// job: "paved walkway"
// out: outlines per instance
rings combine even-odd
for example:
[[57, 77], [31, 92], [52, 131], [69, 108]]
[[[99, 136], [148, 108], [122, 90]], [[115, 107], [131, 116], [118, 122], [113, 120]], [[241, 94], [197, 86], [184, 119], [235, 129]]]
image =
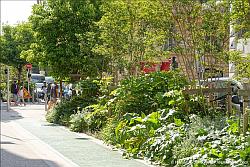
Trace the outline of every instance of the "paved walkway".
[[[1, 130], [1, 137], [6, 143], [1, 143], [1, 148], [3, 148], [3, 156], [1, 153], [1, 167], [17, 167], [14, 165], [8, 165], [9, 162], [12, 163], [10, 156], [15, 156], [16, 162], [14, 163], [20, 163], [20, 157], [24, 159], [25, 162], [31, 163], [35, 163], [35, 165], [26, 165], [28, 167], [34, 167], [47, 166], [56, 167], [67, 166], [71, 167], [75, 166], [86, 167], [144, 167], [148, 166], [141, 162], [134, 160], [127, 160], [122, 158], [121, 154], [115, 151], [113, 151], [103, 145], [100, 141], [86, 135], [72, 132], [61, 126], [50, 124], [45, 121], [45, 117], [44, 106], [40, 105], [28, 105], [25, 107], [11, 107], [12, 111], [8, 112], [4, 110], [1, 111], [1, 126], [4, 130]], [[12, 146], [12, 142], [21, 146], [20, 150]], [[6, 129], [14, 129], [16, 130], [11, 132]], [[26, 146], [28, 142], [29, 147]], [[18, 165], [21, 167], [25, 165]], [[18, 134], [17, 132], [21, 133], [23, 134]]]

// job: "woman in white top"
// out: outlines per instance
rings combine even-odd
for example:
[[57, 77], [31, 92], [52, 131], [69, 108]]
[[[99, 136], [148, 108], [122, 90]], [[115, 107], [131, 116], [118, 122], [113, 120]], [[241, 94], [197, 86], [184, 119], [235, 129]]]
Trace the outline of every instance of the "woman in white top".
[[24, 101], [24, 94], [23, 87], [21, 86], [19, 91], [18, 94], [18, 98], [19, 96], [18, 101], [20, 104], [21, 106], [21, 102], [22, 100], [22, 104], [25, 106], [26, 105]]

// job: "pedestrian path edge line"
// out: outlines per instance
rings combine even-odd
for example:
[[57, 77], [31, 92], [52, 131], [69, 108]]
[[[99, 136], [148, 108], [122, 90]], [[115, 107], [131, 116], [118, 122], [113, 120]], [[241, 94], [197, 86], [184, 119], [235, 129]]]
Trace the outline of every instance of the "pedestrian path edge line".
[[[39, 154], [37, 150], [33, 148], [37, 148], [41, 150], [43, 149], [39, 148], [38, 147], [35, 143], [39, 144], [39, 146], [40, 147], [44, 146], [48, 148], [47, 149], [63, 160], [69, 165], [71, 165], [67, 167], [80, 167], [80, 166], [76, 164], [72, 161], [53, 148], [48, 144], [43, 141], [28, 131], [22, 127], [22, 126], [15, 122], [12, 122], [14, 126], [22, 132], [26, 134], [34, 139], [36, 139], [32, 141], [28, 141], [31, 142], [31, 145], [29, 145], [34, 151], [34, 152]], [[44, 161], [49, 167], [53, 167], [55, 166], [51, 164], [53, 163], [45, 160]], [[43, 156], [42, 156], [43, 158], [45, 157]]]

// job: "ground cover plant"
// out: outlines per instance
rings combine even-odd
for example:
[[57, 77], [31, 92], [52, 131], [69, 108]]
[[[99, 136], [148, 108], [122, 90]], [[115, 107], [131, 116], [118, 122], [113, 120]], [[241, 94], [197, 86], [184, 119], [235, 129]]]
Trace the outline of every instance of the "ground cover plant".
[[[81, 82], [83, 89], [80, 97], [84, 97], [77, 102], [73, 100], [69, 102], [63, 103], [57, 106], [60, 112], [51, 112], [51, 117], [47, 116], [47, 119], [53, 118], [51, 122], [68, 125], [72, 131], [85, 132], [92, 134], [117, 148], [123, 150], [125, 158], [135, 158], [146, 159], [156, 164], [164, 166], [174, 166], [178, 167], [187, 166], [201, 167], [206, 166], [216, 167], [222, 166], [237, 166], [244, 167], [250, 165], [250, 132], [245, 136], [240, 135], [236, 117], [228, 118], [224, 112], [218, 112], [204, 104], [204, 99], [194, 95], [190, 96], [183, 94], [182, 90], [188, 84], [185, 78], [178, 71], [162, 72], [127, 78], [120, 82], [118, 88], [112, 91], [109, 87], [112, 85], [111, 79], [105, 80], [93, 80], [89, 79]], [[74, 107], [68, 107], [68, 105], [74, 103]], [[86, 101], [86, 99], [95, 99], [92, 101]]]
[[[222, 112], [218, 112], [214, 109], [209, 108], [204, 102], [203, 98], [196, 96], [191, 96], [185, 97], [182, 92], [186, 81], [182, 76], [175, 72], [169, 73], [157, 73], [151, 74], [134, 79], [130, 78], [122, 82], [119, 88], [112, 93], [114, 97], [109, 100], [109, 108], [114, 115], [108, 120], [107, 125], [101, 130], [101, 136], [106, 142], [124, 150], [124, 156], [127, 158], [141, 158], [149, 160], [163, 166], [205, 166], [222, 166], [230, 166], [238, 164], [238, 166], [248, 166], [250, 158], [249, 146], [249, 133], [245, 138], [238, 133], [237, 120], [234, 118], [227, 118], [226, 114]], [[175, 75], [177, 75], [179, 80], [175, 81]]]

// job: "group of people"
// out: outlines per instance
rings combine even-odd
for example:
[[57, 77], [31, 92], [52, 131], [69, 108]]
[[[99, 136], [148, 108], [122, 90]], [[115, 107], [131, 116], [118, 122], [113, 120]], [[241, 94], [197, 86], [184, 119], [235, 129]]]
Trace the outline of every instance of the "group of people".
[[44, 80], [43, 84], [44, 84], [42, 87], [43, 93], [45, 98], [46, 96], [48, 101], [53, 100], [51, 101], [56, 101], [56, 100], [58, 97], [58, 85], [55, 83], [48, 83], [48, 86], [47, 84]]
[[15, 105], [22, 105], [22, 103], [25, 107], [26, 104], [24, 100], [24, 99], [29, 98], [30, 98], [30, 96], [28, 92], [23, 85], [24, 84], [20, 84], [21, 86], [18, 85], [16, 81], [15, 80], [11, 86], [11, 92], [13, 95], [14, 106]]
[[[56, 100], [59, 96], [59, 88], [57, 84], [58, 83], [48, 83], [48, 84], [44, 81], [42, 88], [43, 92], [43, 97], [48, 97], [47, 98], [47, 101], [53, 100], [51, 101], [56, 101]], [[63, 85], [63, 87], [62, 96], [67, 99], [70, 99], [75, 93], [74, 89], [72, 88], [72, 84], [68, 84], [68, 85], [64, 87]], [[46, 100], [44, 98], [42, 99]]]
[[[13, 99], [14, 105], [26, 105], [24, 99], [31, 98], [30, 94], [29, 93], [24, 86], [23, 83], [19, 84], [18, 85], [17, 81], [14, 81], [11, 86], [11, 92], [13, 95]], [[56, 101], [59, 96], [59, 88], [57, 84], [58, 83], [49, 83], [47, 84], [44, 80], [42, 88], [43, 94], [42, 100], [43, 99], [44, 101], [46, 96], [47, 100], [48, 101]], [[65, 88], [62, 93], [62, 94], [66, 99], [70, 99], [75, 93], [75, 92], [72, 88], [72, 84], [68, 84], [70, 85], [65, 86]]]

